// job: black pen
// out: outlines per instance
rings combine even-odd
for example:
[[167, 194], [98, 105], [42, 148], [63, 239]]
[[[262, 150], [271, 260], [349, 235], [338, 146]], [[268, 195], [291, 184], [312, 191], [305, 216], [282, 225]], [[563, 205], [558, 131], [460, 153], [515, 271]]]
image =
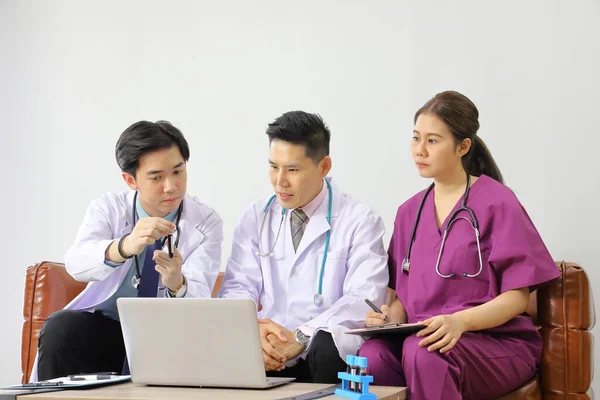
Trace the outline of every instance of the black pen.
[[[368, 299], [365, 298], [365, 302], [376, 312], [382, 314], [384, 313]], [[390, 321], [388, 317], [384, 315], [384, 320], [389, 323]]]
[[173, 254], [172, 239], [172, 235], [168, 235], [167, 238], [168, 248], [169, 258], [173, 258]]

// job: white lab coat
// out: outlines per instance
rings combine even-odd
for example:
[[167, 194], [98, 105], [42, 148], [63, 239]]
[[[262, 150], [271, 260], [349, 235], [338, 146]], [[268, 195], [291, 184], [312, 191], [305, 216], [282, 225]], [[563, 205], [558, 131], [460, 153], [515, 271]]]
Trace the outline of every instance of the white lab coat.
[[[131, 232], [133, 227], [132, 214], [134, 191], [117, 193], [106, 193], [99, 199], [93, 200], [88, 208], [73, 245], [68, 250], [65, 256], [66, 271], [76, 280], [89, 283], [83, 291], [64, 308], [73, 310], [93, 311], [95, 307], [109, 298], [115, 293], [130, 269], [135, 267], [133, 257], [116, 268], [105, 264], [105, 251], [113, 240]], [[210, 298], [212, 290], [220, 269], [221, 255], [221, 246], [223, 238], [223, 222], [215, 211], [202, 203], [196, 198], [186, 194], [184, 198], [183, 212], [179, 224], [180, 231], [179, 250], [183, 257], [182, 272], [187, 280], [187, 292], [185, 297], [199, 297]], [[37, 358], [29, 381], [37, 381]]]
[[[276, 200], [271, 204], [261, 239], [259, 233], [268, 197], [253, 204], [245, 211], [234, 232], [231, 257], [228, 261], [222, 287], [218, 296], [228, 298], [249, 298], [262, 305], [262, 309], [258, 314], [259, 318], [269, 318], [290, 330], [303, 326], [315, 331], [324, 330], [331, 333], [342, 359], [349, 354], [356, 354], [363, 341], [360, 336], [343, 334], [347, 330], [364, 326], [364, 320], [369, 308], [363, 300], [367, 298], [379, 305], [383, 303], [389, 278], [387, 262], [388, 258], [382, 240], [385, 228], [381, 219], [374, 211], [339, 190], [332, 184], [333, 203], [332, 207], [331, 226], [327, 222], [329, 195], [326, 196], [307, 224], [298, 249], [294, 252], [291, 236], [290, 213], [286, 215], [278, 242], [271, 257], [261, 257], [256, 255], [259, 239], [265, 252], [272, 248], [281, 219], [281, 207]], [[323, 279], [322, 295], [325, 300], [321, 306], [316, 306], [312, 300], [317, 290], [326, 236], [331, 228], [331, 239]]]

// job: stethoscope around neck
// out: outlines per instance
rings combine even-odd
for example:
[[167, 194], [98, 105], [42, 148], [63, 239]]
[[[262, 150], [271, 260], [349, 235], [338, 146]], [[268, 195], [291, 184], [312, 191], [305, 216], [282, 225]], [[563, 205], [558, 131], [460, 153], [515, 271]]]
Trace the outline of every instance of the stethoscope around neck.
[[[473, 278], [477, 277], [482, 272], [483, 266], [480, 244], [480, 235], [478, 221], [473, 211], [466, 204], [470, 188], [470, 176], [468, 173], [466, 187], [463, 197], [461, 207], [452, 213], [444, 229], [442, 242], [438, 255], [435, 268], [438, 275], [443, 278], [452, 278], [456, 275], [452, 273], [445, 275], [440, 272], [439, 267], [441, 258], [448, 233], [451, 227], [457, 220], [462, 219], [469, 221], [475, 233], [479, 259], [479, 270], [474, 274], [470, 274], [466, 272], [461, 273], [464, 277]], [[412, 248], [424, 203], [428, 195], [436, 184], [431, 184], [426, 191], [421, 201], [413, 227], [409, 242], [406, 256], [402, 263], [402, 271], [408, 273], [410, 270], [410, 259]], [[461, 211], [465, 211], [469, 213], [470, 219], [463, 216], [457, 216]]]
[[[141, 273], [139, 265], [139, 260], [138, 255], [134, 255], [134, 261], [136, 270], [136, 274], [132, 278], [132, 286], [137, 289], [140, 283], [141, 279]], [[175, 224], [176, 228], [177, 237], [175, 240], [175, 248], [179, 248], [178, 247], [180, 236], [180, 231], [179, 224], [181, 217], [183, 209], [183, 198], [178, 208], [176, 220]], [[137, 199], [138, 193], [136, 190], [133, 201], [132, 222], [133, 220], [132, 230], [134, 229], [137, 221]], [[167, 237], [164, 237], [161, 241], [161, 247], [164, 246]], [[144, 256], [148, 258], [148, 253]]]
[[[317, 292], [313, 297], [314, 304], [318, 307], [323, 304], [322, 288], [324, 272], [331, 235], [331, 220], [333, 198], [332, 195], [332, 188], [330, 182], [326, 179], [324, 179], [328, 189], [328, 206], [327, 221], [330, 226], [330, 228], [327, 232], [324, 252], [320, 272]], [[264, 208], [263, 213], [264, 213], [259, 231], [258, 250], [255, 254], [256, 256], [265, 257], [269, 257], [273, 256], [275, 248], [278, 242], [281, 230], [288, 210], [282, 207], [281, 214], [281, 218], [274, 243], [266, 253], [263, 249], [261, 245], [265, 223], [268, 213], [270, 207], [277, 197], [274, 194], [268, 201]]]

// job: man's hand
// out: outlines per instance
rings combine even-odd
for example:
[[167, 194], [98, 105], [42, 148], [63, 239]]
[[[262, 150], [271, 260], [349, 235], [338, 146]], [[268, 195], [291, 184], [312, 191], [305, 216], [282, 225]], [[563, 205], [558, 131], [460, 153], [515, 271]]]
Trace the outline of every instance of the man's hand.
[[289, 335], [286, 334], [287, 342], [282, 342], [276, 334], [272, 334], [267, 335], [267, 339], [273, 348], [281, 354], [288, 360], [294, 359], [304, 351], [304, 346], [296, 342], [294, 336], [294, 332], [288, 331]]
[[176, 225], [162, 218], [154, 217], [146, 217], [140, 219], [136, 224], [131, 234], [124, 239], [122, 246], [123, 251], [127, 256], [138, 255], [144, 250], [146, 246], [151, 245], [157, 240], [167, 235], [175, 233]]
[[[259, 319], [259, 325], [265, 368], [268, 371], [280, 371], [284, 369], [286, 361], [295, 357], [302, 352], [303, 346], [299, 344], [294, 340], [294, 333], [268, 319]], [[278, 347], [276, 349], [271, 343], [268, 338], [270, 335]], [[300, 348], [298, 352], [298, 347]]]
[[179, 287], [183, 284], [184, 279], [182, 273], [182, 257], [177, 248], [173, 247], [173, 258], [169, 258], [168, 252], [157, 250], [154, 251], [153, 259], [156, 263], [155, 270], [160, 273], [163, 285], [172, 292], [176, 292]]

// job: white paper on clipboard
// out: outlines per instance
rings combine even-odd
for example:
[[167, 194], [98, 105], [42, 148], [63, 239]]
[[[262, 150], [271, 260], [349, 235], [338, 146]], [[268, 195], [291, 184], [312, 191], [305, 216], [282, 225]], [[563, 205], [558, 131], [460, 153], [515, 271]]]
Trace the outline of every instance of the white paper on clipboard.
[[61, 381], [63, 382], [61, 386], [64, 388], [75, 387], [82, 387], [95, 386], [108, 385], [125, 382], [129, 381], [131, 379], [130, 375], [110, 375], [109, 378], [97, 379], [97, 374], [92, 374], [88, 375], [76, 375], [84, 378], [84, 380], [72, 380], [68, 377], [64, 377], [52, 379], [46, 382], [57, 382]]

